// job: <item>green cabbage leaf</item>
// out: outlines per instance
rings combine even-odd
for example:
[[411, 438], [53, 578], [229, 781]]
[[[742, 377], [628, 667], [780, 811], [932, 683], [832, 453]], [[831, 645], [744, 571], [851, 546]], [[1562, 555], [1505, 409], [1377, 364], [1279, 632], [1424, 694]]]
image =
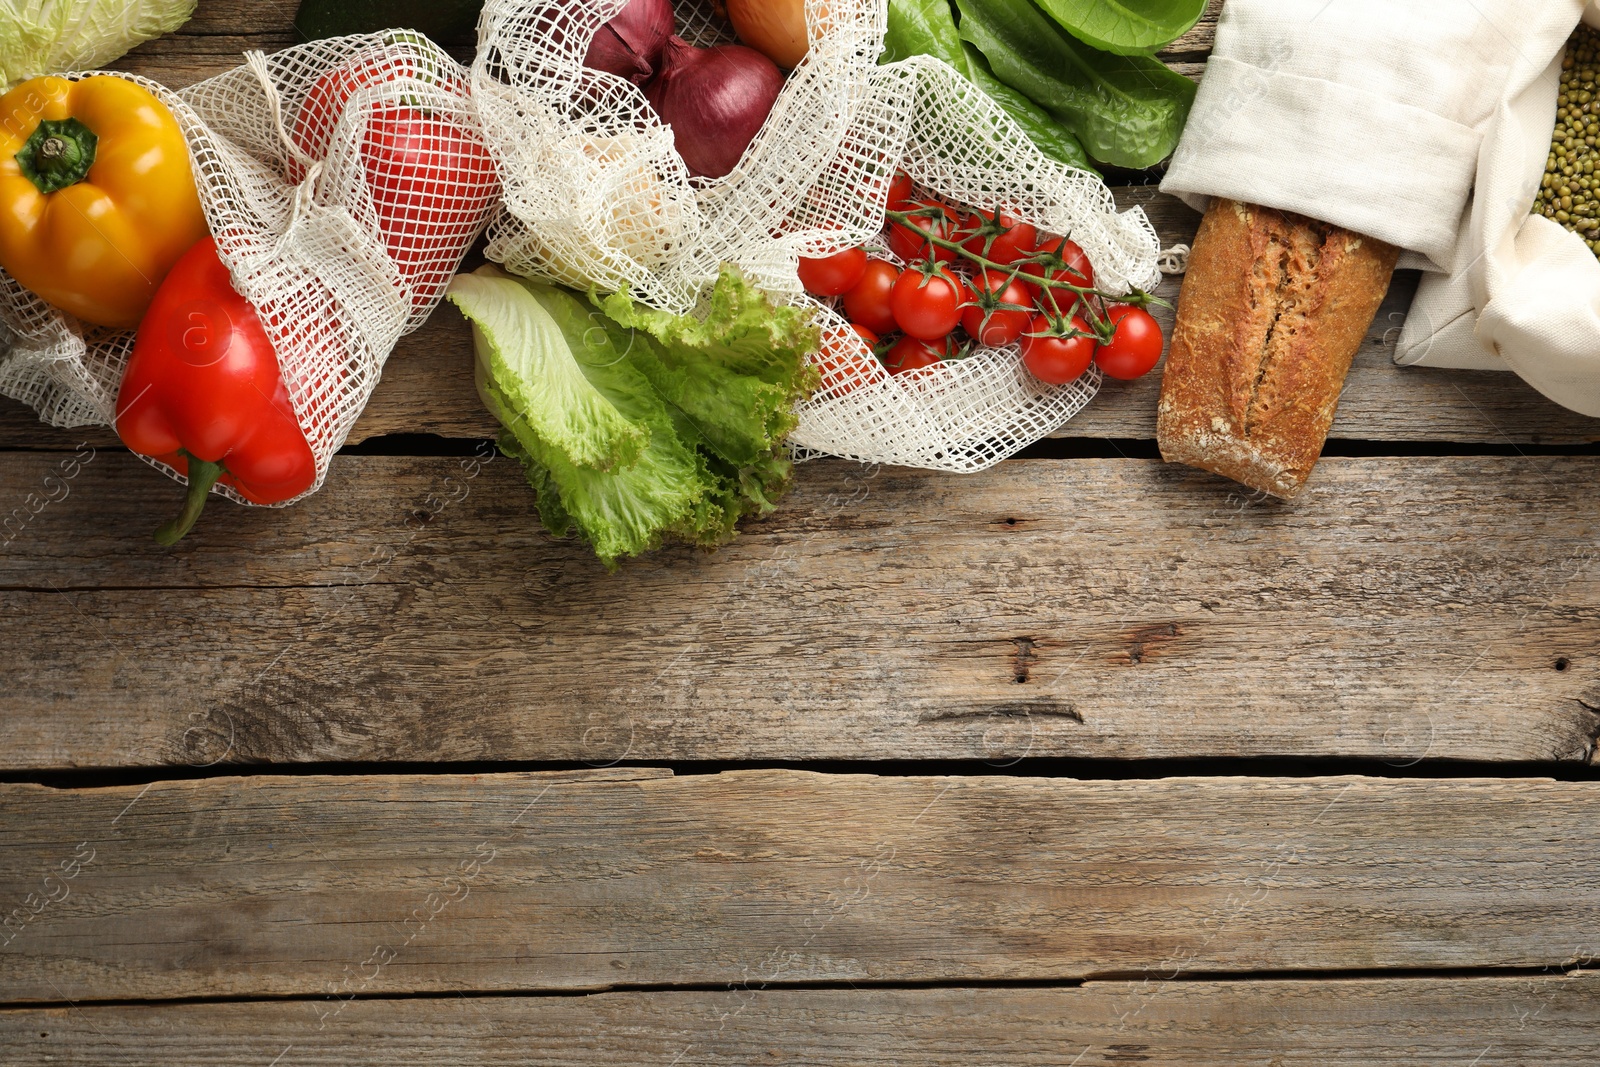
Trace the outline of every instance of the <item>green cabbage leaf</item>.
[[889, 0], [887, 29], [881, 63], [898, 61], [920, 54], [931, 55], [947, 63], [1002, 108], [1045, 156], [1081, 169], [1092, 169], [1084, 150], [1075, 135], [1045, 109], [997, 78], [983, 54], [960, 38], [949, 0]]
[[1174, 151], [1196, 94], [1196, 83], [1147, 55], [1116, 55], [1088, 46], [1061, 28], [1032, 3], [1009, 0], [955, 0], [961, 16], [958, 26], [959, 37], [976, 47], [990, 63], [993, 75], [1041, 106], [1072, 131], [1095, 162], [1137, 170], [1154, 166]]
[[95, 70], [111, 63], [141, 43], [180, 28], [194, 13], [197, 0], [8, 0], [0, 5], [0, 86], [7, 87], [32, 76], [76, 70]]

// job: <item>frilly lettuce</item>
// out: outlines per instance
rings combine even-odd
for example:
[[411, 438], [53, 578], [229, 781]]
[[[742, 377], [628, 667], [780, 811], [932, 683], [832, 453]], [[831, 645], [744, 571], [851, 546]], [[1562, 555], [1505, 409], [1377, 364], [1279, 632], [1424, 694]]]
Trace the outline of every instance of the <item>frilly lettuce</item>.
[[176, 30], [192, 16], [197, 0], [11, 0], [0, 4], [0, 89], [36, 75], [68, 71], [96, 69], [114, 61], [140, 43]]
[[473, 324], [480, 395], [502, 425], [501, 448], [522, 461], [546, 527], [559, 536], [579, 532], [608, 565], [672, 539], [710, 547], [730, 540], [741, 517], [768, 513], [790, 482], [791, 465], [781, 452], [783, 439], [795, 424], [794, 406], [817, 382], [810, 358], [820, 340], [809, 311], [773, 304], [732, 268], [725, 268], [709, 296], [703, 318], [666, 313], [635, 304], [625, 292], [587, 301], [565, 290], [486, 268], [454, 279], [448, 296]]

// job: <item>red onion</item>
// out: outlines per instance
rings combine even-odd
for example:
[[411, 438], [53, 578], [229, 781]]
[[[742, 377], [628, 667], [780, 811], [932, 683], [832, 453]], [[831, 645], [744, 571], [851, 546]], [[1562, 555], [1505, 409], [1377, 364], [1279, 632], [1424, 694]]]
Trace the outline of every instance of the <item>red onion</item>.
[[597, 32], [585, 56], [584, 65], [590, 68], [610, 72], [639, 85], [647, 81], [654, 71], [663, 46], [674, 30], [674, 15], [670, 0], [628, 0], [626, 6]]
[[693, 175], [716, 178], [730, 173], [760, 129], [782, 89], [785, 78], [772, 60], [750, 48], [730, 43], [699, 49], [674, 35], [667, 40], [657, 76], [644, 87], [645, 96], [661, 118], [673, 131], [676, 148]]

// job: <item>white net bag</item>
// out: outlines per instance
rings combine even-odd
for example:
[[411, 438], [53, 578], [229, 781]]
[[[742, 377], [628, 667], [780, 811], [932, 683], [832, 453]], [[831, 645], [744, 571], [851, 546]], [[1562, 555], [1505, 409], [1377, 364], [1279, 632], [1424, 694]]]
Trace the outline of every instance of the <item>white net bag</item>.
[[[661, 122], [639, 88], [615, 75], [586, 68], [582, 62], [597, 29], [621, 10], [625, 0], [487, 0], [480, 23], [473, 89], [505, 182], [505, 211], [491, 227], [488, 255], [516, 273], [613, 291], [627, 285], [639, 300], [668, 310], [688, 311], [723, 263], [738, 263], [757, 284], [782, 284], [785, 273], [781, 250], [773, 255], [773, 238], [792, 231], [794, 206], [817, 194], [821, 176], [836, 160], [856, 110], [866, 101], [886, 25], [886, 6], [879, 0], [806, 0], [811, 51], [789, 77], [765, 123], [732, 173], [717, 179], [692, 179], [674, 145], [672, 130]], [[677, 34], [698, 47], [736, 40], [726, 22], [715, 15], [711, 0], [678, 0]], [[837, 204], [817, 204], [842, 211], [854, 192], [835, 182]]]
[[10, 343], [0, 347], [0, 393], [31, 406], [46, 424], [67, 428], [112, 423], [116, 394], [134, 335], [86, 325], [44, 303], [0, 269], [0, 325]]
[[[882, 232], [889, 178], [897, 165], [911, 176], [919, 193], [992, 214], [997, 209], [1044, 232], [1077, 241], [1094, 265], [1096, 286], [1112, 294], [1156, 285], [1160, 239], [1139, 207], [1119, 214], [1110, 191], [1097, 175], [1045, 158], [1002, 109], [940, 59], [921, 55], [876, 69], [870, 101], [860, 109], [841, 153], [842, 164], [826, 173], [859, 175], [854, 215], [844, 218], [813, 217], [814, 228], [781, 242], [790, 255], [826, 255], [857, 244], [886, 245]], [[800, 422], [791, 439], [800, 456], [830, 454], [870, 461], [961, 472], [980, 471], [1043, 437], [1079, 412], [1093, 397], [1102, 379], [1094, 367], [1075, 382], [1058, 386], [1041, 383], [1022, 367], [1018, 345], [974, 348], [967, 358], [891, 376], [832, 307], [824, 313], [823, 386], [800, 410]], [[784, 289], [806, 301], [793, 268]], [[850, 374], [828, 373], [847, 361]], [[882, 248], [874, 254], [899, 262]]]
[[[378, 381], [384, 361], [400, 336], [423, 323], [500, 199], [498, 180], [470, 99], [468, 71], [420, 35], [396, 31], [314, 42], [267, 56], [252, 52], [242, 66], [177, 93], [128, 74], [170, 108], [185, 136], [206, 221], [238, 292], [255, 307], [276, 353], [294, 412], [317, 463], [315, 491]], [[0, 391], [33, 406], [47, 423], [64, 426], [114, 422], [116, 397], [135, 334], [87, 326], [0, 275], [0, 317], [14, 340], [0, 360]], [[220, 482], [216, 490], [240, 502], [248, 502]]]
[[[798, 257], [826, 255], [857, 244], [879, 244], [890, 179], [901, 166], [925, 192], [987, 212], [998, 209], [1084, 247], [1103, 291], [1154, 287], [1160, 242], [1140, 208], [1120, 214], [1101, 179], [1044, 157], [1000, 108], [945, 63], [924, 55], [880, 68], [887, 0], [806, 0], [810, 53], [791, 74], [766, 124], [732, 173], [718, 180], [691, 179], [665, 128], [635, 85], [581, 64], [594, 32], [622, 8], [622, 0], [488, 0], [481, 25], [473, 88], [506, 185], [505, 209], [491, 226], [488, 255], [518, 273], [582, 288], [629, 289], [637, 299], [668, 310], [689, 311], [726, 261], [781, 298], [817, 306], [825, 337], [820, 362], [824, 387], [802, 406], [792, 443], [799, 458], [820, 454], [951, 471], [978, 471], [1044, 436], [1082, 409], [1099, 385], [1097, 370], [1066, 386], [1044, 386], [1021, 368], [1017, 348], [977, 349], [967, 358], [891, 377], [836, 311], [805, 294], [797, 278]], [[679, 35], [699, 45], [735, 39], [709, 2], [676, 4]]]

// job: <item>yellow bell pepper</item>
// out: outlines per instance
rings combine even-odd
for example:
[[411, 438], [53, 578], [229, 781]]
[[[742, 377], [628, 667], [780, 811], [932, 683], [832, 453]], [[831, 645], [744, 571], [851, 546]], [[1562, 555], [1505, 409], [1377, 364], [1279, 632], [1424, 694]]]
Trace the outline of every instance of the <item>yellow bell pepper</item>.
[[207, 232], [184, 137], [171, 112], [147, 90], [123, 78], [99, 75], [76, 81], [44, 76], [23, 82], [0, 98], [0, 268], [45, 300], [89, 323], [118, 328], [135, 327], [171, 266]]

